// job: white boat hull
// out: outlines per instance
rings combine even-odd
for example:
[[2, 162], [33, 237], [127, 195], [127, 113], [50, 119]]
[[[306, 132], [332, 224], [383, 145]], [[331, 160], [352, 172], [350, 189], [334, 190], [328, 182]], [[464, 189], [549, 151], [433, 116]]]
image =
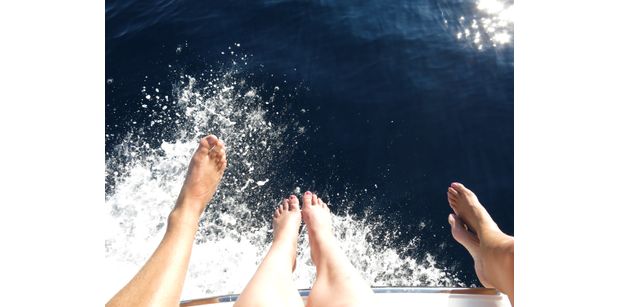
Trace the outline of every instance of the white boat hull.
[[[496, 307], [511, 306], [508, 298], [494, 289], [478, 288], [412, 288], [390, 287], [375, 287], [376, 301], [376, 306], [438, 306], [463, 307], [467, 306], [488, 307]], [[239, 295], [225, 295], [186, 301], [181, 302], [181, 306], [232, 306]], [[305, 302], [310, 290], [299, 290], [300, 294]]]

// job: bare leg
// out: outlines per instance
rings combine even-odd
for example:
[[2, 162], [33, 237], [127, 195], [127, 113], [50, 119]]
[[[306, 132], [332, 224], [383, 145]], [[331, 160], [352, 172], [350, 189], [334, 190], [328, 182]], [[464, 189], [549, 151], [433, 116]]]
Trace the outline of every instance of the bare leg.
[[274, 239], [270, 249], [254, 275], [237, 300], [234, 306], [304, 306], [303, 301], [294, 285], [292, 273], [295, 269], [298, 233], [301, 222], [301, 217], [298, 198], [292, 195], [287, 199], [283, 200], [275, 212], [273, 221]]
[[307, 306], [359, 306], [372, 305], [374, 293], [368, 284], [353, 266], [339, 246], [332, 232], [331, 216], [329, 208], [314, 194], [306, 192], [303, 197], [302, 217], [308, 228], [311, 250], [311, 258], [317, 269], [317, 276], [307, 301]]
[[481, 283], [486, 287], [495, 288], [507, 295], [514, 306], [514, 238], [503, 233], [485, 209], [478, 200], [475, 194], [460, 183], [452, 183], [447, 192], [449, 203], [455, 214], [449, 214], [449, 220], [453, 237], [468, 250], [474, 259], [476, 273]]
[[176, 204], [169, 216], [167, 230], [160, 244], [151, 257], [131, 281], [108, 302], [105, 306], [178, 306], [196, 231], [198, 227], [198, 221], [206, 206], [213, 196], [220, 181], [227, 163], [225, 154], [224, 143], [215, 136], [211, 135], [202, 139], [198, 148], [194, 154], [189, 166], [187, 175]]

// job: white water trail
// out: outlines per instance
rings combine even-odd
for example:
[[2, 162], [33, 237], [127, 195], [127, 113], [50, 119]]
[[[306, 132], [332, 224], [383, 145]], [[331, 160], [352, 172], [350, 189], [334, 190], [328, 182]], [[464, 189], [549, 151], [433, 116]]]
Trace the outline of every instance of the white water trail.
[[[205, 79], [182, 77], [171, 97], [145, 93], [148, 102], [142, 107], [153, 109], [151, 126], [160, 124], [164, 129], [172, 129], [173, 140], [159, 142], [157, 146], [151, 145], [139, 130], [126, 136], [106, 160], [106, 224], [105, 235], [106, 275], [105, 290], [110, 297], [127, 283], [146, 261], [163, 237], [167, 217], [174, 204], [183, 181], [187, 165], [200, 137], [210, 133], [216, 134], [226, 142], [229, 165], [218, 191], [202, 218], [194, 246], [182, 298], [187, 299], [240, 292], [252, 276], [270, 245], [271, 214], [277, 199], [288, 196], [287, 192], [277, 195], [270, 188], [270, 184], [277, 182], [285, 171], [279, 167], [288, 156], [287, 144], [294, 144], [294, 137], [285, 131], [298, 131], [295, 121], [287, 125], [270, 123], [265, 106], [269, 101], [260, 96], [259, 89], [251, 87], [231, 73]], [[388, 246], [391, 238], [377, 238], [374, 230], [382, 226], [367, 219], [345, 215], [333, 217], [334, 231], [343, 248], [355, 266], [372, 285], [433, 286], [463, 285], [450, 274], [437, 268], [432, 256], [427, 254], [426, 259], [418, 260], [401, 255], [404, 250], [417, 248], [414, 240], [406, 247], [396, 248]], [[311, 263], [306, 230], [300, 235], [295, 283], [298, 288], [310, 288], [315, 277], [315, 269]], [[299, 192], [299, 188], [291, 187], [291, 191]]]

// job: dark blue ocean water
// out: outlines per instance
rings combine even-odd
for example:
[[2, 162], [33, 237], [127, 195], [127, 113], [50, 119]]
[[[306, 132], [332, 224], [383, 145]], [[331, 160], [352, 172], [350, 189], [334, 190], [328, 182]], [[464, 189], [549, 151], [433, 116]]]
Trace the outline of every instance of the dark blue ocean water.
[[[140, 112], [143, 86], [157, 86], [163, 94], [171, 92], [180, 72], [197, 75], [213, 67], [225, 69], [242, 54], [249, 57], [241, 72], [249, 84], [269, 90], [279, 87], [270, 110], [285, 108], [306, 111], [297, 113], [295, 119], [306, 124], [304, 141], [290, 146], [293, 154], [285, 169], [297, 179], [296, 185], [322, 193], [358, 193], [353, 211], [369, 210], [386, 218], [383, 226], [386, 230], [399, 228], [403, 235], [390, 243], [395, 246], [419, 236], [419, 249], [433, 253], [444, 266], [454, 268], [467, 283], [477, 283], [471, 259], [463, 248], [451, 240], [447, 219], [450, 210], [445, 193], [450, 182], [459, 181], [471, 187], [505, 233], [513, 234], [513, 37], [503, 44], [494, 44], [492, 32], [482, 30], [477, 40], [473, 35], [489, 15], [478, 8], [475, 1], [197, 1], [169, 1], [106, 0], [106, 150], [107, 154], [131, 130], [143, 126], [148, 136], [150, 119]], [[164, 130], [151, 135], [154, 142], [167, 138]], [[290, 188], [290, 183], [275, 183], [274, 191]], [[512, 24], [502, 26], [512, 35]]]

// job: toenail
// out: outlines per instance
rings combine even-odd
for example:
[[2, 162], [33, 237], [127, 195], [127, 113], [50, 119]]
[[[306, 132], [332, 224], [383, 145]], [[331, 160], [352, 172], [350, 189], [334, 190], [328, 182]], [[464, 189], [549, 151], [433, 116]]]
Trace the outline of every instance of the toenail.
[[306, 191], [305, 194], [306, 195], [311, 195], [311, 192], [310, 191]]

